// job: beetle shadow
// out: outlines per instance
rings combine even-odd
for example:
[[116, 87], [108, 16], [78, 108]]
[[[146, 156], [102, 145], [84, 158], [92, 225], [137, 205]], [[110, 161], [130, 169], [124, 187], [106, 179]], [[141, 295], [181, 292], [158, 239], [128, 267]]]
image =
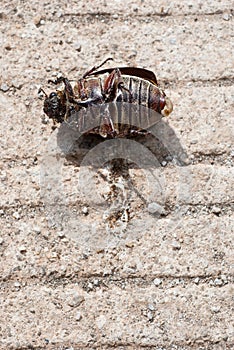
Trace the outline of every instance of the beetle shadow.
[[[90, 151], [98, 147], [105, 151], [103, 155], [97, 162], [93, 158], [93, 163], [89, 164], [94, 167], [103, 166], [108, 159], [120, 158], [129, 159], [129, 167], [135, 167], [135, 161], [137, 157], [144, 159], [145, 155], [145, 150], [148, 150], [157, 161], [153, 165], [157, 167], [164, 166], [171, 163], [180, 166], [187, 166], [189, 163], [187, 154], [181, 144], [179, 139], [167, 121], [158, 113], [146, 107], [122, 102], [120, 103], [111, 103], [91, 106], [73, 114], [69, 119], [60, 125], [57, 135], [57, 144], [62, 154], [68, 162], [79, 167]], [[108, 115], [115, 126], [117, 125], [122, 134], [120, 138], [115, 138], [109, 137], [103, 138], [98, 132], [104, 116]], [[120, 141], [126, 139], [134, 141], [134, 146], [127, 152], [128, 145]], [[152, 167], [152, 162], [143, 162], [139, 163], [143, 167]], [[136, 154], [132, 157], [131, 152]]]
[[[48, 147], [48, 153], [44, 163], [43, 175], [45, 198], [50, 205], [50, 212], [60, 221], [66, 216], [65, 222], [69, 222], [73, 216], [66, 204], [66, 200], [71, 199], [74, 193], [74, 201], [78, 199], [88, 207], [100, 214], [100, 225], [105, 224], [112, 233], [113, 229], [124, 233], [127, 228], [128, 222], [139, 215], [138, 208], [146, 208], [151, 203], [156, 203], [157, 209], [152, 215], [160, 219], [167, 214], [167, 180], [161, 168], [167, 165], [177, 167], [180, 182], [188, 174], [187, 169], [178, 169], [178, 167], [185, 167], [189, 164], [187, 155], [174, 131], [165, 118], [162, 118], [160, 114], [141, 106], [124, 103], [110, 103], [100, 106], [90, 106], [73, 114], [64, 122], [60, 126], [54, 134]], [[65, 158], [65, 165], [71, 165], [79, 168], [73, 179], [76, 186], [72, 192], [71, 196], [62, 190], [63, 180], [63, 167]], [[111, 121], [121, 134], [122, 138], [101, 137], [99, 133], [103, 124], [103, 116], [109, 116]], [[77, 226], [77, 216], [75, 216], [75, 232], [82, 226]], [[62, 211], [57, 198], [62, 202]], [[80, 223], [84, 223], [81, 218]], [[69, 232], [73, 231], [69, 227]]]

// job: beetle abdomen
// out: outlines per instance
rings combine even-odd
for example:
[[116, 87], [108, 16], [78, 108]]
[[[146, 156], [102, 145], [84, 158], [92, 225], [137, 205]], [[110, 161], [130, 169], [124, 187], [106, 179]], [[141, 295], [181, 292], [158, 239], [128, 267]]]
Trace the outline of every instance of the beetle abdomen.
[[146, 80], [136, 77], [122, 76], [123, 83], [123, 87], [119, 93], [116, 101], [119, 102], [123, 101], [124, 102], [135, 103], [146, 107], [154, 110], [159, 113], [163, 110], [166, 104], [165, 94], [160, 88]]

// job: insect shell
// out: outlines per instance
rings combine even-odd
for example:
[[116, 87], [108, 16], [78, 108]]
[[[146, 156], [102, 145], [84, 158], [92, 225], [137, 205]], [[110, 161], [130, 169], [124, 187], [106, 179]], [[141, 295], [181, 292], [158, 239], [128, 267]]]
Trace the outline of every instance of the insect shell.
[[[70, 82], [66, 77], [60, 77], [53, 81], [47, 81], [56, 84], [63, 83], [63, 86], [48, 95], [41, 88], [40, 90], [45, 94], [44, 107], [44, 113], [56, 123], [61, 123], [69, 118], [74, 113], [78, 112], [83, 109], [93, 105], [104, 104], [111, 102], [126, 102], [139, 105], [144, 106], [157, 112], [163, 116], [167, 116], [172, 112], [173, 108], [172, 102], [165, 94], [163, 90], [159, 88], [156, 77], [153, 72], [140, 68], [133, 67], [111, 68], [102, 70], [98, 70], [108, 59], [100, 65], [89, 70], [82, 78], [77, 81]], [[92, 129], [87, 133], [95, 133], [105, 137], [120, 137], [120, 136], [114, 125], [111, 116], [105, 116], [99, 128]], [[136, 128], [129, 126], [124, 129], [123, 136], [128, 136], [132, 131], [136, 132]]]

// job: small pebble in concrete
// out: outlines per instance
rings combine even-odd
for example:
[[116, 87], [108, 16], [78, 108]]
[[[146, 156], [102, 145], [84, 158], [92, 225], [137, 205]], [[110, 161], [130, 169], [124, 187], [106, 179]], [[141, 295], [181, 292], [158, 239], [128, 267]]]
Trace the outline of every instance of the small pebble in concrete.
[[76, 293], [74, 293], [73, 296], [70, 297], [68, 301], [68, 305], [72, 307], [77, 307], [84, 301], [84, 297]]
[[5, 83], [2, 83], [0, 87], [0, 90], [4, 92], [7, 92], [9, 90], [9, 86]]
[[176, 43], [176, 38], [170, 38], [169, 42], [170, 40], [170, 44], [175, 45]]
[[172, 249], [175, 250], [180, 250], [181, 248], [181, 246], [179, 242], [175, 241], [173, 241], [172, 244]]
[[19, 213], [18, 212], [14, 212], [12, 216], [17, 220], [19, 220], [21, 217]]
[[222, 20], [229, 21], [230, 17], [228, 13], [224, 13], [222, 18], [224, 19]]
[[22, 245], [23, 246], [19, 246], [19, 249], [20, 253], [23, 253], [27, 251], [26, 247]]
[[75, 42], [73, 45], [74, 49], [78, 52], [80, 52], [82, 48], [82, 47], [80, 42]]
[[220, 208], [216, 206], [214, 206], [211, 211], [213, 212], [211, 213], [218, 214], [221, 212], [221, 208]]
[[220, 278], [216, 278], [214, 281], [214, 285], [218, 286], [222, 286], [223, 284], [223, 282]]
[[212, 306], [211, 309], [212, 312], [215, 313], [219, 313], [221, 309], [219, 306]]
[[155, 202], [151, 202], [153, 203], [149, 203], [148, 208], [148, 212], [151, 214], [158, 214], [160, 215], [164, 213], [164, 208], [159, 204]]
[[65, 235], [63, 231], [59, 231], [57, 234], [59, 238], [64, 238], [65, 236]]
[[107, 320], [106, 319], [105, 315], [101, 315], [99, 316], [98, 316], [96, 320], [96, 324], [98, 328], [98, 329], [102, 329], [106, 323]]
[[159, 278], [155, 278], [153, 282], [155, 286], [158, 286], [162, 284], [162, 280]]
[[18, 289], [22, 287], [21, 286], [20, 282], [16, 281], [14, 284], [14, 287]]
[[75, 317], [76, 321], [80, 321], [82, 318], [82, 316], [80, 312], [77, 312], [76, 316]]
[[42, 233], [41, 232], [41, 231], [40, 227], [36, 226], [34, 226], [33, 231], [38, 234]]
[[87, 207], [85, 205], [82, 209], [82, 213], [85, 215], [88, 215], [89, 212]]
[[150, 311], [147, 313], [147, 317], [149, 321], [153, 321], [154, 317], [153, 313]]
[[89, 291], [93, 290], [93, 285], [90, 281], [87, 286], [87, 290]]
[[148, 307], [147, 305], [148, 310], [153, 311], [155, 310], [155, 308], [153, 304], [148, 304]]
[[17, 89], [21, 89], [23, 85], [22, 82], [16, 79], [13, 79], [11, 83], [13, 84], [11, 85]]

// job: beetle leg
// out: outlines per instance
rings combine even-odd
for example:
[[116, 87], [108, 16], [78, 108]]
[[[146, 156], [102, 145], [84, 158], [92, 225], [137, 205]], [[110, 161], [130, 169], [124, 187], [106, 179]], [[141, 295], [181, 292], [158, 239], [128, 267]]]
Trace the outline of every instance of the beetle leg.
[[114, 101], [117, 96], [119, 86], [122, 84], [123, 84], [122, 81], [121, 74], [118, 68], [117, 68], [113, 70], [106, 79], [104, 83], [103, 89], [103, 93], [105, 101], [106, 102], [110, 102]]
[[124, 90], [128, 92], [130, 97], [129, 100], [130, 103], [132, 100], [132, 96], [133, 96], [131, 91], [127, 88], [124, 86], [123, 82], [120, 82], [119, 84], [119, 88], [122, 90]]
[[142, 129], [143, 130], [131, 129], [129, 133], [131, 137], [132, 136], [141, 136], [152, 135], [152, 133], [150, 131]]
[[85, 132], [84, 131], [84, 135], [91, 135], [89, 134], [95, 135], [99, 135], [100, 137], [99, 127], [94, 127], [96, 128], [92, 128], [92, 129]]
[[54, 80], [48, 80], [48, 83], [53, 83], [51, 84], [57, 85], [61, 83], [62, 82], [64, 83], [65, 89], [66, 94], [67, 92], [68, 97], [73, 96], [74, 96], [73, 88], [72, 87], [68, 79], [62, 76], [61, 77], [57, 77], [56, 80], [52, 81]]
[[92, 67], [92, 68], [83, 75], [83, 79], [90, 75], [91, 74], [95, 71], [99, 69], [101, 67], [107, 62], [111, 60], [112, 60], [114, 59], [110, 57], [108, 58], [99, 65], [97, 66]]
[[108, 116], [103, 116], [101, 124], [99, 128], [99, 134], [104, 138], [108, 137], [109, 136], [113, 138], [117, 135], [116, 131], [114, 127], [112, 119]]
[[130, 96], [129, 101], [131, 102], [132, 97], [132, 93], [129, 89], [125, 87], [123, 82], [122, 79], [120, 70], [117, 68], [113, 70], [107, 78], [104, 83], [103, 93], [104, 93], [105, 102], [110, 102], [114, 101], [117, 96], [118, 90], [124, 90], [128, 92]]
[[117, 133], [115, 129], [113, 121], [110, 114], [109, 107], [108, 105], [105, 105], [101, 120], [101, 122], [99, 128], [99, 134], [104, 138], [109, 137], [107, 136], [114, 138], [116, 137]]

